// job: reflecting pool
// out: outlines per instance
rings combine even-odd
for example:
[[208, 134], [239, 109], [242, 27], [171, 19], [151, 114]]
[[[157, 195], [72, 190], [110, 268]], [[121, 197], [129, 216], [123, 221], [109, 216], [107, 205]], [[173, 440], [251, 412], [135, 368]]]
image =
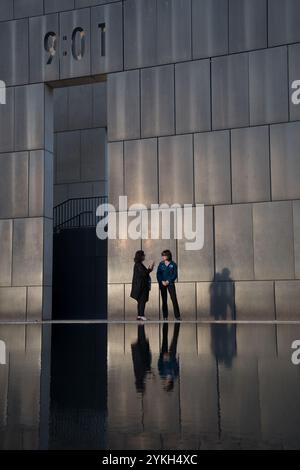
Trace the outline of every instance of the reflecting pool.
[[283, 325], [185, 324], [168, 323], [139, 325], [138, 324], [0, 325], [0, 449], [7, 449], [186, 449], [300, 449], [300, 366], [292, 363], [292, 343], [300, 337], [300, 325], [290, 324]]

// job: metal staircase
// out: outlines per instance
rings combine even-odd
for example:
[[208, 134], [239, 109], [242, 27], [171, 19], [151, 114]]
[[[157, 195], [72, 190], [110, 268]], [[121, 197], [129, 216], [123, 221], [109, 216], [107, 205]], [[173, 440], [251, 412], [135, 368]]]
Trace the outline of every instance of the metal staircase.
[[107, 196], [96, 196], [98, 197], [80, 198], [72, 198], [65, 201], [54, 208], [53, 216], [54, 222], [54, 232], [58, 233], [62, 230], [89, 227], [96, 227], [98, 222], [96, 214], [96, 211], [99, 205], [107, 203]]

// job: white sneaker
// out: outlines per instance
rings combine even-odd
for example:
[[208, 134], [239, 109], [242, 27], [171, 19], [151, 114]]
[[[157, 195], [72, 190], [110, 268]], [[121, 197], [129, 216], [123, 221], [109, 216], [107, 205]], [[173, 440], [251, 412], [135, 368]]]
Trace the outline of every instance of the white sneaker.
[[147, 321], [147, 318], [144, 316], [138, 316], [137, 319], [139, 321]]

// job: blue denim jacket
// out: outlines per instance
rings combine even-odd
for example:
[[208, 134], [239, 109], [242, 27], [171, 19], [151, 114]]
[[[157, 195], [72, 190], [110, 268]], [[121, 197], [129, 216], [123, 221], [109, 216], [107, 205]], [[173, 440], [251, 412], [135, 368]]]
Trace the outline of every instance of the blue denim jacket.
[[175, 262], [173, 261], [172, 260], [168, 266], [163, 262], [160, 263], [157, 270], [157, 279], [160, 284], [164, 281], [169, 281], [170, 284], [175, 282], [177, 278], [177, 266]]

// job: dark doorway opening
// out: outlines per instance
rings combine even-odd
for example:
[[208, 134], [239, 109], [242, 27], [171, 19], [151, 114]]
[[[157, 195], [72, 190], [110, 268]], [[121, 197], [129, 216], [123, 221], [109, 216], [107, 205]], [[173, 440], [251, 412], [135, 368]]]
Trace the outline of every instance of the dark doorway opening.
[[107, 242], [99, 240], [96, 235], [96, 227], [97, 223], [96, 210], [99, 205], [107, 202], [107, 155], [106, 82], [96, 82], [54, 89], [54, 207], [53, 262], [53, 298], [52, 319], [57, 320], [95, 320], [107, 318]]

